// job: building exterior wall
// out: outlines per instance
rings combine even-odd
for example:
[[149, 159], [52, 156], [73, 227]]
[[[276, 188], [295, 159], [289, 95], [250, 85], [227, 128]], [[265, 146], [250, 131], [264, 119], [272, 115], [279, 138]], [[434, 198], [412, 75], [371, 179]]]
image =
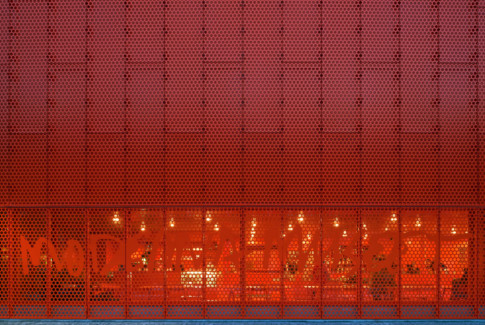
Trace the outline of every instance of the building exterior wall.
[[26, 1], [0, 0], [0, 316], [15, 318], [485, 318], [485, 220], [483, 87], [485, 3], [480, 0], [298, 0], [178, 0], [116, 1], [112, 0]]

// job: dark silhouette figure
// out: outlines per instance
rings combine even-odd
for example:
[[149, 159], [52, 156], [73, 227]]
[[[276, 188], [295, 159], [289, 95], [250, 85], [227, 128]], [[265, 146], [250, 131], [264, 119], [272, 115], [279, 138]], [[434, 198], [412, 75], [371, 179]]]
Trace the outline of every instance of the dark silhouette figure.
[[392, 300], [394, 297], [394, 287], [396, 287], [396, 283], [394, 277], [394, 275], [389, 272], [387, 268], [384, 268], [379, 271], [374, 273], [371, 280], [371, 294], [375, 301], [386, 300]]
[[456, 278], [452, 281], [452, 285], [451, 300], [462, 300], [467, 299], [468, 293], [468, 270], [466, 267], [463, 274], [460, 278]]

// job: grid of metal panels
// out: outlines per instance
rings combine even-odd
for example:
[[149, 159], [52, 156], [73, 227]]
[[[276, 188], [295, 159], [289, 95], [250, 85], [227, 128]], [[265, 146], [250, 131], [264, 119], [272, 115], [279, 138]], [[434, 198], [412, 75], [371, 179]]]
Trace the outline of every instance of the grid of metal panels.
[[131, 319], [154, 318], [310, 318], [315, 319], [358, 318], [485, 318], [485, 228], [484, 209], [392, 208], [223, 208], [198, 207], [120, 208], [12, 208], [0, 211], [2, 230], [0, 238], [0, 316], [6, 318], [124, 318]]
[[485, 317], [484, 152], [484, 45], [485, 1], [481, 0], [59, 0], [0, 0], [0, 316], [19, 318], [461, 318]]
[[483, 77], [483, 28], [485, 4], [478, 0], [297, 0], [163, 0], [138, 1], [82, 0], [0, 0], [0, 204], [15, 206], [35, 205], [178, 204], [307, 204], [470, 205], [483, 204]]

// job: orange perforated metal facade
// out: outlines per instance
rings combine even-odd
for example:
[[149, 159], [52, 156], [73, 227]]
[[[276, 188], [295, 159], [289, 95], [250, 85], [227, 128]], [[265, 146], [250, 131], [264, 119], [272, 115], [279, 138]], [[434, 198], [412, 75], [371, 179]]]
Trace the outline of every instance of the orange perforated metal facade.
[[0, 0], [0, 318], [485, 318], [485, 222], [484, 151], [485, 1], [477, 0]]

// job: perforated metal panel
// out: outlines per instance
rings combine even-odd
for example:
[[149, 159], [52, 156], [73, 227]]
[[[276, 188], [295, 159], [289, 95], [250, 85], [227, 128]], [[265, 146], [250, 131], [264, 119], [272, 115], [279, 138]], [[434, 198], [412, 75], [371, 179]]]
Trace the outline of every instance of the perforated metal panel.
[[330, 209], [326, 208], [180, 208], [10, 208], [3, 214], [2, 225], [6, 230], [2, 242], [2, 284], [1, 309], [3, 317], [26, 318], [311, 318], [483, 318], [484, 275], [483, 240], [483, 209], [381, 208]]
[[485, 293], [484, 96], [485, 2], [478, 0], [122, 0], [0, 0], [0, 318], [17, 318], [485, 318]]

